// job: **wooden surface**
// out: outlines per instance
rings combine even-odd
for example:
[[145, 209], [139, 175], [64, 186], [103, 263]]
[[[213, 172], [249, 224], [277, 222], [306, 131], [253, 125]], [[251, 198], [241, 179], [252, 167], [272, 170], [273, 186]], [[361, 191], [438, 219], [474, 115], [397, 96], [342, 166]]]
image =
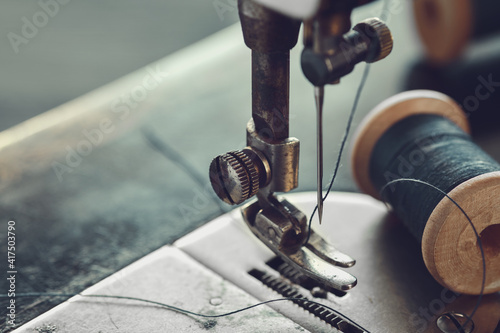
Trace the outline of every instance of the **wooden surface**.
[[[461, 293], [472, 294], [479, 294], [481, 290], [481, 283], [483, 276], [482, 258], [476, 236], [462, 212], [447, 198], [443, 198], [431, 214], [425, 228], [422, 240], [422, 247], [423, 257], [427, 267], [436, 280], [448, 288]], [[497, 230], [500, 226], [500, 172], [493, 172], [473, 178], [461, 184], [452, 190], [449, 194], [464, 210], [472, 221], [481, 240], [484, 252], [486, 269], [485, 294], [500, 291], [500, 247], [499, 234]]]
[[443, 0], [414, 0], [414, 11], [417, 23], [417, 27], [428, 56], [433, 62], [440, 63], [447, 63], [452, 61], [459, 57], [468, 45], [473, 32], [475, 19], [474, 14], [472, 0], [457, 0], [453, 1]]

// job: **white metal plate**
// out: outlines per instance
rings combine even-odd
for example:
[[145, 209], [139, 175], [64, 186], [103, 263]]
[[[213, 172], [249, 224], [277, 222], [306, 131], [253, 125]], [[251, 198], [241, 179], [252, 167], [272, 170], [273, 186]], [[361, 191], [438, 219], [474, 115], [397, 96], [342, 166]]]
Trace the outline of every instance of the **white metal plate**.
[[[210, 319], [184, 315], [155, 305], [140, 303], [136, 301], [92, 298], [76, 296], [67, 301], [16, 330], [15, 333], [28, 332], [60, 333], [65, 332], [118, 332], [122, 333], [183, 332], [296, 332], [305, 332], [303, 328], [264, 305], [235, 315], [214, 319]], [[165, 246], [125, 268], [86, 290], [81, 294], [100, 294], [138, 297], [160, 302], [196, 312], [207, 314], [221, 314], [258, 303], [256, 299], [202, 266], [180, 250], [170, 246]]]

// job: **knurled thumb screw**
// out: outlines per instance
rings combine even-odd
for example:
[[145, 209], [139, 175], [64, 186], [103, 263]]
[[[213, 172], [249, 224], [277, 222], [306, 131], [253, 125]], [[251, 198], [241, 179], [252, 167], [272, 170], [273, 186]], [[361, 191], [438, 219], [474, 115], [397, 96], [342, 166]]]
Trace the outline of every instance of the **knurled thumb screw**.
[[363, 61], [370, 63], [378, 61], [388, 56], [392, 50], [393, 46], [393, 39], [390, 31], [386, 24], [377, 18], [371, 18], [358, 23], [351, 31], [335, 40], [334, 47], [326, 53], [316, 53], [310, 46], [304, 49], [301, 56], [301, 66], [304, 74], [311, 83], [316, 86], [322, 86], [326, 84], [338, 82], [340, 78], [352, 72], [356, 64]]
[[269, 164], [265, 156], [251, 147], [247, 147], [242, 150], [229, 152], [215, 157], [211, 163], [209, 171], [210, 181], [215, 192], [221, 200], [231, 205], [236, 205], [242, 203], [255, 195], [259, 189], [266, 186], [270, 181], [271, 176]]

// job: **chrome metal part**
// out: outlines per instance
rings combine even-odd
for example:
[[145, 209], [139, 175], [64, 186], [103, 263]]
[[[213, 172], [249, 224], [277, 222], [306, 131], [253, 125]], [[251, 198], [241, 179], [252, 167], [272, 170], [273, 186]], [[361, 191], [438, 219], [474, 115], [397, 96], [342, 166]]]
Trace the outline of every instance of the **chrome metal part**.
[[332, 265], [318, 256], [307, 248], [305, 247], [283, 259], [288, 262], [295, 264], [304, 274], [310, 276], [310, 277], [336, 289], [344, 291], [352, 289], [357, 283], [357, 279], [352, 275]]
[[311, 242], [304, 246], [307, 236], [307, 218], [301, 211], [284, 199], [279, 201], [270, 193], [268, 196], [259, 195], [259, 200], [242, 208], [243, 218], [253, 233], [268, 247], [285, 261], [295, 267], [302, 273], [327, 286], [344, 291], [353, 288], [357, 282], [356, 278], [350, 274], [334, 266], [350, 267], [356, 263], [353, 259], [335, 249], [311, 230]]
[[298, 185], [299, 152], [300, 148], [300, 144], [298, 139], [290, 137], [278, 142], [269, 143], [262, 138], [256, 131], [254, 121], [250, 120], [247, 125], [247, 144], [255, 150], [260, 152], [267, 160], [269, 164], [272, 176], [270, 181], [266, 189], [270, 192], [287, 192], [295, 189]]
[[239, 204], [254, 196], [261, 187], [265, 187], [269, 182], [271, 178], [271, 173], [269, 164], [264, 156], [259, 152], [249, 147], [239, 151], [235, 151], [220, 155], [214, 158], [210, 166], [209, 175], [213, 189], [220, 199], [227, 203], [232, 205]]
[[286, 254], [293, 253], [299, 250], [306, 240], [307, 219], [304, 213], [303, 213], [294, 206], [284, 199], [279, 200], [272, 194], [263, 192], [258, 195], [259, 200], [242, 208], [242, 213], [250, 229], [274, 251]]
[[357, 262], [354, 259], [338, 250], [316, 233], [312, 229], [311, 232], [308, 243], [305, 246], [319, 257], [331, 264], [337, 266], [346, 268], [351, 267]]
[[[272, 176], [269, 186], [261, 189], [257, 195], [258, 201], [243, 207], [242, 212], [245, 221], [253, 233], [267, 246], [284, 260], [295, 267], [308, 276], [326, 285], [339, 290], [348, 290], [355, 286], [357, 282], [356, 277], [333, 266], [349, 267], [356, 263], [353, 259], [337, 250], [311, 230], [310, 242], [305, 244], [308, 235], [307, 224], [307, 216], [286, 200], [278, 200], [272, 192], [285, 192], [289, 191], [297, 186], [298, 174], [299, 142], [293, 138], [289, 138], [279, 143], [270, 143], [261, 138], [255, 130], [253, 120], [250, 120], [247, 126], [247, 142], [249, 146], [262, 153], [266, 158], [270, 165]], [[318, 197], [322, 203], [321, 191]]]
[[310, 302], [308, 298], [301, 294], [298, 289], [288, 284], [280, 278], [275, 277], [272, 275], [255, 269], [248, 273], [253, 276], [265, 285], [285, 297], [292, 298], [292, 302], [296, 304], [341, 332], [360, 333], [366, 332], [354, 324], [345, 320], [334, 312], [317, 303]]

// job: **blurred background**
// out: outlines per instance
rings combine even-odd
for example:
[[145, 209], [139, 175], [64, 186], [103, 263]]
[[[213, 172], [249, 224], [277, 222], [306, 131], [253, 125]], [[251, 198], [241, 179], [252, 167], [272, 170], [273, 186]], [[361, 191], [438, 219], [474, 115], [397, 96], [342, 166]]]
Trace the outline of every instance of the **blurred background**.
[[[0, 30], [2, 34], [0, 41], [0, 131], [8, 128], [35, 115], [53, 108], [142, 67], [238, 21], [236, 2], [215, 0], [172, 0], [122, 1], [116, 0], [62, 1], [56, 6], [48, 1], [3, 1], [0, 5]], [[33, 24], [33, 17], [38, 20], [40, 28], [31, 29], [26, 19]], [[46, 21], [40, 11], [54, 13]]]
[[[147, 73], [142, 71], [129, 87], [115, 89], [116, 96], [105, 92], [106, 106], [92, 116], [85, 113], [96, 109], [100, 99], [92, 96], [77, 107], [71, 103], [66, 109], [68, 119], [75, 115], [83, 125], [74, 129], [75, 121], [65, 122], [63, 114], [56, 112], [54, 118], [32, 122], [34, 126], [23, 127], [1, 138], [0, 204], [2, 212], [1, 245], [6, 236], [5, 222], [9, 219], [17, 221], [17, 292], [43, 291], [78, 292], [194, 228], [209, 217], [220, 214], [218, 208], [209, 208], [193, 218], [184, 218], [175, 205], [192, 198], [192, 191], [178, 194], [179, 201], [172, 200], [180, 185], [191, 184], [190, 177], [147, 145], [142, 135], [136, 131], [123, 143], [118, 143], [124, 150], [108, 147], [99, 153], [97, 148], [68, 178], [58, 180], [50, 164], [58, 160], [64, 163], [65, 145], [73, 147], [84, 138], [81, 131], [95, 129], [91, 119], [104, 119], [109, 111], [109, 99], [117, 98], [137, 85]], [[120, 0], [60, 1], [45, 0], [41, 1], [1, 1], [0, 9], [0, 132], [101, 87], [200, 40], [238, 21], [236, 4], [219, 6], [219, 0], [167, 0], [125, 1]], [[46, 311], [65, 299], [19, 299], [16, 324], [22, 324]], [[142, 150], [157, 162], [148, 161], [136, 155], [129, 161], [124, 156], [124, 151]], [[14, 329], [5, 325], [5, 298], [2, 303], [0, 331], [5, 332]], [[179, 180], [178, 184], [170, 180], [159, 181], [155, 176], [164, 172]], [[23, 141], [24, 135], [28, 137], [46, 127], [50, 128], [32, 140]], [[3, 293], [7, 288], [3, 277], [0, 285]], [[154, 171], [143, 164], [158, 165]], [[78, 134], [72, 137], [64, 136], [68, 131]], [[145, 192], [130, 183], [144, 186]], [[95, 158], [101, 159], [102, 163], [90, 162]], [[134, 164], [135, 157], [143, 162]], [[4, 272], [5, 260], [0, 265]]]

